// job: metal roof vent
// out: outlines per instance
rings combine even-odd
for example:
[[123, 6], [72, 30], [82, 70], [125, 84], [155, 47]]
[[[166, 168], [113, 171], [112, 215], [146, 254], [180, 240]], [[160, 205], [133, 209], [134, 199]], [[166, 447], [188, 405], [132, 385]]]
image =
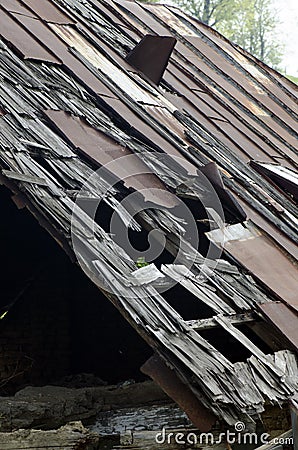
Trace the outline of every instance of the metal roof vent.
[[146, 35], [126, 57], [126, 61], [145, 75], [154, 83], [158, 85], [160, 82], [165, 71], [172, 52], [177, 41], [175, 38], [167, 36], [160, 36]]

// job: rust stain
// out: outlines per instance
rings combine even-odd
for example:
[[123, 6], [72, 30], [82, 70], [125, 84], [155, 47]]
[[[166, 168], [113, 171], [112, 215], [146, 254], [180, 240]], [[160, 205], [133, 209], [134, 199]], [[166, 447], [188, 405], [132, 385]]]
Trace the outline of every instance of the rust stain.
[[141, 41], [126, 57], [126, 61], [146, 76], [157, 85], [160, 83], [167, 66], [171, 54], [176, 43], [176, 39], [171, 37], [163, 36], [146, 35]]
[[47, 0], [22, 0], [22, 2], [38, 16], [42, 19], [47, 22], [61, 24], [75, 24], [75, 22], [65, 13], [61, 11], [61, 9], [56, 6], [51, 2]]
[[28, 9], [22, 4], [17, 0], [0, 0], [0, 5], [6, 10], [10, 12], [17, 13], [17, 14], [26, 15], [32, 17], [37, 17], [35, 14]]
[[225, 250], [234, 257], [282, 300], [298, 312], [298, 299], [297, 295], [298, 277], [297, 266], [289, 259], [285, 256], [278, 246], [275, 246], [272, 241], [262, 234], [261, 236], [256, 236], [252, 239], [231, 241], [225, 243]]
[[60, 60], [55, 57], [48, 51], [28, 33], [15, 21], [11, 18], [9, 14], [5, 12], [0, 10], [0, 35], [14, 47], [25, 59], [29, 59], [48, 62], [58, 64], [60, 64]]
[[260, 304], [259, 307], [260, 311], [265, 315], [265, 317], [277, 327], [293, 346], [298, 352], [298, 329], [297, 325], [298, 317], [296, 313], [284, 304], [280, 302], [270, 302], [268, 303]]
[[200, 431], [205, 432], [210, 430], [216, 421], [216, 417], [202, 405], [192, 392], [189, 387], [180, 380], [174, 371], [167, 367], [158, 355], [154, 355], [141, 367], [141, 371], [152, 378], [164, 391], [170, 397], [185, 411], [191, 421]]
[[[154, 173], [133, 153], [125, 147], [120, 145], [103, 133], [97, 130], [78, 117], [73, 116], [63, 111], [51, 111], [49, 110], [44, 113], [64, 134], [74, 146], [78, 148], [94, 162], [102, 166], [107, 165], [108, 169], [120, 180], [124, 180], [125, 187], [140, 191], [146, 200], [169, 208], [174, 208], [177, 204], [173, 196], [169, 193], [164, 185]], [[125, 156], [129, 156], [124, 162], [120, 159]], [[137, 175], [129, 175], [132, 173]]]

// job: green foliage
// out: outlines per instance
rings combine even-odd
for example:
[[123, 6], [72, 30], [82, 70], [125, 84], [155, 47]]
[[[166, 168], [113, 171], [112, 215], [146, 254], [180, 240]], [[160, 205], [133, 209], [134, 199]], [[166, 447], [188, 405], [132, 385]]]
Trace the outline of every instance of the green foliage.
[[271, 4], [271, 0], [233, 0], [234, 6], [232, 13], [224, 18], [218, 25], [217, 29], [229, 39], [237, 44], [241, 47], [272, 67], [277, 68], [281, 61], [282, 53], [282, 46], [276, 39], [274, 33], [277, 23]]
[[143, 257], [139, 257], [136, 262], [136, 266], [139, 268], [145, 267], [149, 265], [149, 263], [145, 261], [145, 258]]
[[287, 78], [293, 82], [297, 84], [298, 84], [298, 77], [295, 77], [290, 75], [286, 75]]
[[[180, 7], [187, 13], [197, 17], [201, 21], [217, 30], [230, 40], [238, 45], [272, 67], [277, 69], [281, 61], [283, 48], [276, 38], [275, 33], [277, 22], [276, 14], [272, 6], [272, 0], [171, 0], [174, 4]], [[154, 3], [159, 0], [150, 0]]]
[[201, 21], [206, 24], [214, 27], [223, 21], [227, 17], [232, 14], [233, 8], [234, 0], [176, 0], [175, 3], [179, 6], [185, 11], [192, 15], [197, 17]]

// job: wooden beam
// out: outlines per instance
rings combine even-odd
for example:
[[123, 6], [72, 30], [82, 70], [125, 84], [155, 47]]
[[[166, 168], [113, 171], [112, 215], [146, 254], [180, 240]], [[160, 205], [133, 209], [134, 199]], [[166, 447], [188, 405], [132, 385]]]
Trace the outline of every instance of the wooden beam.
[[216, 416], [201, 403], [191, 390], [190, 387], [182, 382], [177, 375], [174, 370], [170, 369], [160, 357], [156, 354], [149, 358], [141, 368], [141, 371], [146, 375], [150, 376], [163, 390], [169, 397], [173, 399], [186, 414], [193, 425], [203, 432], [209, 432], [216, 421]]
[[[191, 320], [186, 322], [188, 326], [192, 329], [197, 331], [208, 330], [213, 328], [217, 328], [220, 326], [214, 317], [210, 318], [197, 320]], [[240, 314], [236, 314], [229, 316], [225, 316], [225, 319], [228, 320], [230, 324], [235, 325], [251, 323], [257, 321], [259, 317], [256, 313], [252, 312]]]

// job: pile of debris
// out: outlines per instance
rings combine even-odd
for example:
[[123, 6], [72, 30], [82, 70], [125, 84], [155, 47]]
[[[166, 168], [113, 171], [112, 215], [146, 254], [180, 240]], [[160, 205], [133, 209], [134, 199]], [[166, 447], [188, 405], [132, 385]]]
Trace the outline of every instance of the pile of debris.
[[[13, 397], [1, 397], [0, 402], [0, 450], [50, 450], [54, 449], [69, 450], [137, 449], [148, 450], [176, 450], [180, 448], [197, 449], [226, 449], [227, 441], [221, 434], [226, 431], [218, 422], [212, 428], [211, 433], [204, 433], [194, 427], [184, 412], [166, 396], [156, 384], [150, 381], [141, 383], [124, 383], [120, 386], [69, 388], [55, 386], [29, 387], [20, 391]], [[287, 409], [272, 408], [270, 412], [263, 416], [263, 424], [259, 423], [257, 433], [252, 436], [260, 436], [266, 431], [268, 439], [279, 435], [289, 429], [291, 420]], [[186, 440], [187, 446], [181, 447], [182, 436]], [[258, 437], [255, 443], [262, 442]]]

